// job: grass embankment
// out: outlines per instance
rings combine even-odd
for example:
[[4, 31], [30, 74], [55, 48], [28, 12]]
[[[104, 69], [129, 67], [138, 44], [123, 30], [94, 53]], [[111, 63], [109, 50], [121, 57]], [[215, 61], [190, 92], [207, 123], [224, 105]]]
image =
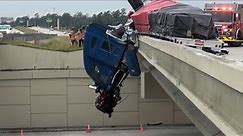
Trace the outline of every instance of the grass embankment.
[[27, 27], [18, 26], [14, 28], [25, 33], [26, 34], [33, 34], [38, 33], [38, 31], [27, 28]]
[[66, 36], [57, 36], [59, 37], [54, 37], [47, 40], [42, 40], [35, 43], [31, 42], [19, 41], [20, 40], [4, 41], [0, 41], [0, 45], [14, 45], [28, 47], [42, 49], [56, 51], [68, 52], [80, 50], [82, 49], [76, 46], [75, 45], [71, 46], [69, 38]]

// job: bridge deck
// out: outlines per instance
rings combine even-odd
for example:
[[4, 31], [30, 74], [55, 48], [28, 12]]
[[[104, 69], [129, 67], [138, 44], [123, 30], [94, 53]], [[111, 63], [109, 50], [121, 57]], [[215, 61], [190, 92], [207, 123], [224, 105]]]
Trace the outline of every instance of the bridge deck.
[[[164, 76], [178, 89], [212, 122], [226, 135], [243, 135], [243, 107], [242, 109], [243, 101], [243, 63], [234, 60], [230, 60], [226, 57], [217, 56], [203, 52], [203, 51], [187, 47], [174, 43], [153, 38], [145, 36], [139, 36], [139, 50], [140, 54]], [[189, 108], [184, 110], [190, 110]]]

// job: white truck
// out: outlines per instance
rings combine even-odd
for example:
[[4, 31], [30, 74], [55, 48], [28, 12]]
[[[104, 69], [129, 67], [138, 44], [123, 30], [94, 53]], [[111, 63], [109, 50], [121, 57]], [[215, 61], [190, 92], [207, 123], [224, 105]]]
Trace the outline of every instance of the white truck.
[[12, 27], [9, 25], [0, 25], [0, 33], [4, 34], [8, 34], [11, 33]]

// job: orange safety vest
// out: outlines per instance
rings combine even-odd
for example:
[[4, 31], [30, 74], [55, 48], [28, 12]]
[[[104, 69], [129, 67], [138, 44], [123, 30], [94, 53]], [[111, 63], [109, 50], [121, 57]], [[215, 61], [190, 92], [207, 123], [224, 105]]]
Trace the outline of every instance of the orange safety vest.
[[69, 34], [70, 40], [75, 40], [75, 33], [73, 31]]

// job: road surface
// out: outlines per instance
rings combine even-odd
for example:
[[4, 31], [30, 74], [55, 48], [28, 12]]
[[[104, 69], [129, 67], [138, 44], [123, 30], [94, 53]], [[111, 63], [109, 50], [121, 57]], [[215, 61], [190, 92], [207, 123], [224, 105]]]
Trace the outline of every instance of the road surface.
[[68, 34], [67, 33], [55, 30], [47, 29], [48, 28], [34, 27], [27, 27], [30, 29], [38, 31], [45, 34], [57, 34], [59, 36], [68, 36]]
[[225, 58], [239, 62], [243, 62], [243, 45], [242, 45], [238, 47], [225, 47], [228, 51], [229, 49], [229, 54], [224, 56], [226, 57]]
[[[174, 126], [175, 127], [165, 127], [154, 129], [146, 129], [142, 132], [141, 132], [138, 130], [96, 130], [97, 131], [93, 130], [91, 133], [87, 133], [84, 131], [73, 131], [47, 132], [24, 132], [24, 136], [202, 136], [202, 134], [193, 126], [182, 126], [178, 127]], [[19, 133], [0, 133], [1, 136], [18, 136], [21, 134]]]
[[12, 29], [10, 33], [18, 33], [23, 34], [25, 33], [21, 31], [13, 28]]

